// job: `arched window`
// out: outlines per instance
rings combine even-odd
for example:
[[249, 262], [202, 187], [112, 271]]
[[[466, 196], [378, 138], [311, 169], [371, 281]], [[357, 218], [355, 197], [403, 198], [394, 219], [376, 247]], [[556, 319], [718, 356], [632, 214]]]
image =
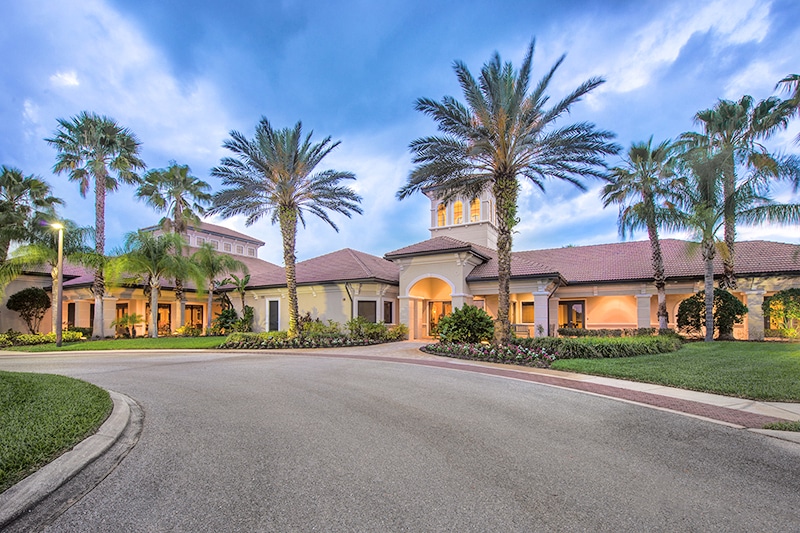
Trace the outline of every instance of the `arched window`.
[[446, 216], [445, 205], [439, 202], [437, 209], [437, 226], [440, 227], [444, 226], [446, 222]]
[[480, 221], [480, 201], [478, 198], [474, 198], [470, 204], [470, 221], [475, 222]]
[[454, 224], [459, 224], [463, 223], [463, 205], [461, 201], [456, 201], [453, 206], [453, 216], [454, 220], [453, 221]]

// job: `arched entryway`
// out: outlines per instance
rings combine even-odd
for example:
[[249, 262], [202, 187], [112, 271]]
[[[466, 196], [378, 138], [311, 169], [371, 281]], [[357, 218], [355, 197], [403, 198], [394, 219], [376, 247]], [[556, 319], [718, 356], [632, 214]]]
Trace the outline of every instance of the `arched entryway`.
[[409, 325], [411, 337], [425, 339], [432, 338], [439, 321], [443, 317], [448, 315], [452, 312], [453, 304], [452, 298], [453, 286], [451, 282], [441, 277], [429, 275], [416, 280], [409, 286], [408, 297], [411, 308], [409, 315]]

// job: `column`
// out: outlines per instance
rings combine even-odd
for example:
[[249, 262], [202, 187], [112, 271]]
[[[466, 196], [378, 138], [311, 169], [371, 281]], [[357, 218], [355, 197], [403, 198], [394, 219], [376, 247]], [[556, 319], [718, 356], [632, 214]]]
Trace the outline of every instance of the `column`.
[[652, 295], [648, 294], [636, 294], [637, 308], [637, 328], [651, 328], [651, 303]]
[[747, 320], [747, 339], [752, 340], [763, 341], [765, 333], [764, 328], [764, 316], [762, 307], [765, 291], [762, 289], [745, 290], [748, 312], [746, 316]]
[[[559, 297], [550, 297], [549, 299], [548, 312], [548, 328], [547, 330], [549, 335], [558, 336], [557, 330], [558, 326]], [[536, 314], [536, 307], [535, 312]]]
[[534, 336], [548, 336], [549, 327], [549, 292], [534, 292]]
[[110, 325], [116, 320], [116, 304], [119, 298], [113, 297], [103, 297], [103, 321], [104, 335], [107, 337], [115, 337], [115, 328]]

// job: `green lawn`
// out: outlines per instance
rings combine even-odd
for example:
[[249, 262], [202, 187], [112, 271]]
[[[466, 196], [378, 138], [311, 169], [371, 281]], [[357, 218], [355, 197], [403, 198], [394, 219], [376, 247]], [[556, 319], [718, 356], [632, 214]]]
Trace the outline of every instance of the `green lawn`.
[[620, 378], [636, 381], [654, 383], [681, 388], [765, 401], [777, 401], [800, 402], [800, 343], [760, 342], [692, 342], [675, 352], [663, 354], [614, 359], [576, 359], [555, 361], [551, 367], [555, 369]]
[[0, 493], [90, 435], [103, 423], [112, 409], [113, 403], [106, 391], [88, 383], [67, 377], [43, 374], [0, 372]]
[[31, 352], [72, 351], [116, 350], [185, 349], [211, 349], [216, 348], [224, 342], [227, 337], [221, 336], [212, 336], [208, 337], [165, 337], [153, 338], [143, 337], [131, 339], [113, 339], [64, 343], [61, 348], [56, 347], [55, 343], [51, 343], [28, 346], [20, 346], [3, 348], [8, 351]]

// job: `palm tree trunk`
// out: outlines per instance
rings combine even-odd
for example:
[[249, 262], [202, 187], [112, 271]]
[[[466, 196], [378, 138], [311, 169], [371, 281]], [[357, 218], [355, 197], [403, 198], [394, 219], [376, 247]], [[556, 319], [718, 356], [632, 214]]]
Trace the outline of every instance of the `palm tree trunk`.
[[158, 338], [158, 299], [159, 287], [151, 285], [150, 298], [150, 324], [149, 337], [154, 338]]
[[[105, 174], [95, 176], [96, 214], [96, 236], [95, 234], [96, 243], [95, 251], [100, 257], [104, 256], [104, 248], [105, 238], [104, 234], [105, 226], [104, 218], [105, 208]], [[104, 286], [104, 280], [102, 268], [98, 268], [95, 272], [93, 287], [95, 306], [92, 335], [92, 339], [102, 339], [105, 337], [104, 332], [104, 310], [103, 306]]]
[[666, 282], [663, 257], [655, 221], [653, 219], [648, 225], [648, 233], [652, 251], [652, 265], [654, 272], [654, 283], [657, 289], [657, 293], [658, 307], [657, 314], [659, 325], [659, 330], [664, 330], [668, 329], [668, 314], [666, 306], [666, 297], [665, 286]]
[[[58, 290], [58, 275], [57, 266], [52, 266], [51, 269], [52, 291], [53, 299], [57, 298]], [[56, 321], [57, 319], [55, 311], [51, 311], [51, 332], [56, 332]]]
[[175, 278], [175, 293], [176, 299], [179, 303], [178, 322], [178, 327], [183, 327], [185, 324], [185, 310], [186, 300], [184, 290], [183, 280], [179, 278]]
[[714, 266], [713, 268], [714, 251], [714, 242], [703, 242], [703, 254], [705, 263], [704, 286], [705, 320], [705, 342], [712, 342], [714, 339], [714, 328], [713, 307], [714, 291], [713, 274]]
[[290, 338], [298, 335], [298, 317], [299, 313], [297, 295], [295, 246], [296, 242], [297, 213], [294, 209], [281, 207], [279, 214], [279, 223], [281, 231], [283, 243], [283, 251], [286, 275], [289, 305], [289, 315], [288, 334]]
[[734, 272], [735, 223], [735, 218], [736, 206], [734, 201], [735, 181], [735, 171], [733, 153], [726, 160], [723, 172], [724, 216], [724, 239], [727, 249], [727, 253], [723, 255], [723, 276], [720, 282], [720, 288], [731, 290], [736, 289], [737, 283]]
[[214, 291], [213, 280], [209, 282], [208, 291], [207, 305], [206, 328], [206, 336], [211, 332], [212, 317], [213, 295]]
[[509, 318], [510, 300], [511, 255], [512, 251], [512, 231], [516, 222], [516, 213], [518, 184], [513, 176], [501, 176], [495, 181], [494, 190], [496, 201], [496, 216], [498, 223], [498, 238], [497, 243], [498, 265], [498, 316], [496, 317], [494, 339], [497, 344], [506, 345], [510, 341], [511, 333], [511, 326]]

